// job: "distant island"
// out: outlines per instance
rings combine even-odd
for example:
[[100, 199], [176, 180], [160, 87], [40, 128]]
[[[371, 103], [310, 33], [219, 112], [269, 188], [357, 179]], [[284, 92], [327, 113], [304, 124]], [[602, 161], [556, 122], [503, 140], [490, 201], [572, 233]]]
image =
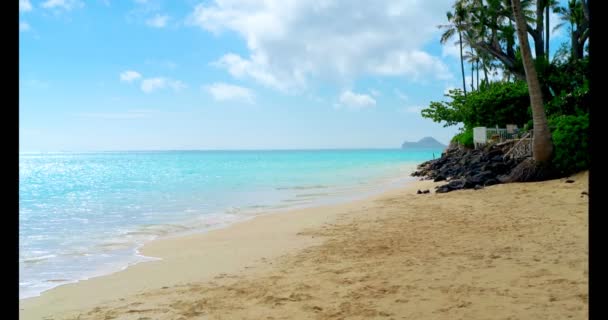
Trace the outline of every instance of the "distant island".
[[416, 142], [409, 142], [407, 141], [403, 143], [401, 148], [404, 149], [418, 149], [422, 148], [429, 149], [444, 149], [447, 147], [446, 146], [435, 139], [431, 137], [425, 137]]

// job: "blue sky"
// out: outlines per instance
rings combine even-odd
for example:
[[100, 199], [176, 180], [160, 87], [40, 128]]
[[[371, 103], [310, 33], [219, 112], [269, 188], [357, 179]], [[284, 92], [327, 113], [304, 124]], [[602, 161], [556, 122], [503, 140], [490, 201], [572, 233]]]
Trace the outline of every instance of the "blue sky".
[[[452, 0], [389, 1], [329, 0], [320, 1], [190, 0], [177, 1], [145, 0], [20, 0], [19, 67], [20, 152], [120, 150], [217, 149], [382, 148], [396, 148], [405, 140], [414, 141], [430, 135], [445, 143], [457, 132], [457, 127], [446, 128], [420, 116], [419, 110], [431, 101], [441, 100], [446, 89], [460, 86], [460, 71], [455, 47], [442, 47], [438, 41], [441, 31], [435, 27], [443, 22]], [[553, 51], [563, 39], [559, 31], [553, 38]]]

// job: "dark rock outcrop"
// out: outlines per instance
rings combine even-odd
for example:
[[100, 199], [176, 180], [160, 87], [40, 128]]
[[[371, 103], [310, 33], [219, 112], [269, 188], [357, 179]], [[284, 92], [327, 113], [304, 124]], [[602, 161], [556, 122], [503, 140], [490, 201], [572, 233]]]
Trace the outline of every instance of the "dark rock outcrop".
[[508, 182], [511, 171], [521, 163], [524, 159], [513, 159], [504, 155], [507, 151], [496, 145], [492, 145], [484, 149], [473, 150], [449, 149], [442, 154], [440, 158], [428, 161], [423, 163], [418, 166], [418, 170], [411, 175], [427, 179], [431, 179], [436, 182], [442, 181], [446, 181], [449, 183], [436, 187], [436, 193], [441, 193], [464, 189], [480, 189], [484, 187], [501, 183]]

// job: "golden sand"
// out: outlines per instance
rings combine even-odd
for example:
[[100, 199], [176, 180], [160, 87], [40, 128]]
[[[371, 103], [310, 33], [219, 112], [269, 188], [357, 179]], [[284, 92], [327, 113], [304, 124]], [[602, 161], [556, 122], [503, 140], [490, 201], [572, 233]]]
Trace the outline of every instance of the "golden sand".
[[414, 194], [417, 188], [432, 188], [434, 183], [425, 181], [369, 199], [338, 205], [298, 210], [263, 216], [204, 234], [154, 241], [144, 247], [142, 253], [163, 259], [139, 264], [118, 273], [56, 288], [20, 303], [20, 319], [374, 319], [588, 319], [588, 198], [580, 192], [589, 190], [587, 172], [572, 177], [575, 183], [565, 183], [564, 179], [535, 183], [519, 183], [498, 185], [475, 191], [467, 190], [441, 194]]

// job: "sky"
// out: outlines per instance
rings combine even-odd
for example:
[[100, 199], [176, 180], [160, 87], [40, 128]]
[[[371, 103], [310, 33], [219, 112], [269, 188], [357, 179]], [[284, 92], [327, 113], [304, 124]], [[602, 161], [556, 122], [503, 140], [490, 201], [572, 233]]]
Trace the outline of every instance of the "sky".
[[[443, 100], [445, 90], [462, 86], [457, 46], [439, 44], [440, 28], [454, 0], [405, 0], [401, 1], [325, 0], [311, 1], [279, 0], [19, 0], [19, 143], [21, 152], [138, 150], [386, 148], [398, 148], [403, 141], [415, 141], [430, 135], [446, 145], [457, 130], [421, 117], [420, 110], [433, 101]], [[552, 52], [563, 40], [563, 31], [559, 30], [552, 36]]]

